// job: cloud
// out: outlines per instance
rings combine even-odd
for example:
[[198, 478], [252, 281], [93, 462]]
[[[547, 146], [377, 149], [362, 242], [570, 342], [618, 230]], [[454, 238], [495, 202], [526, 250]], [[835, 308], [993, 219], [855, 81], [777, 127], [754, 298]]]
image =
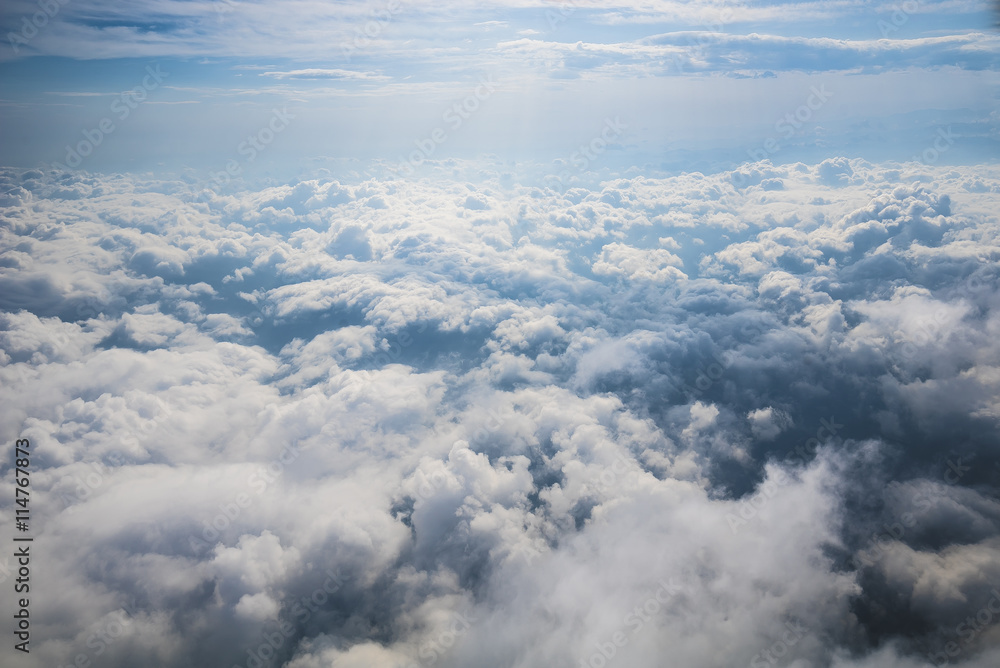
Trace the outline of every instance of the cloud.
[[953, 665], [991, 666], [1000, 626], [990, 609], [1000, 526], [996, 497], [998, 396], [996, 166], [936, 167], [833, 157], [816, 165], [756, 163], [735, 171], [618, 178], [561, 193], [508, 179], [310, 179], [223, 194], [153, 177], [3, 171], [0, 358], [3, 439], [30, 438], [39, 581], [32, 593], [33, 646], [26, 666], [61, 665], [84, 655], [105, 665], [463, 666], [658, 665], [667, 650], [684, 665], [760, 665], [779, 655], [790, 665], [920, 666], [950, 650]]
[[[264, 72], [259, 75], [280, 80], [383, 81], [411, 76], [414, 56], [422, 63], [420, 79], [445, 66], [469, 72], [495, 69], [497, 55], [518, 65], [560, 62], [546, 75], [564, 79], [569, 72], [601, 73], [611, 77], [642, 77], [689, 72], [841, 71], [861, 68], [902, 69], [953, 66], [979, 71], [994, 68], [997, 40], [975, 21], [985, 13], [983, 3], [962, 0], [920, 4], [904, 12], [863, 2], [735, 3], [651, 3], [628, 0], [555, 7], [536, 0], [502, 0], [484, 5], [454, 1], [427, 8], [350, 2], [321, 7], [307, 1], [190, 3], [173, 0], [122, 6], [84, 0], [58, 9], [18, 50], [4, 53], [7, 59], [38, 55], [86, 59], [152, 58], [184, 59], [193, 57], [279, 60], [300, 65], [295, 69]], [[914, 24], [927, 15], [936, 21], [957, 15], [972, 17], [949, 35], [923, 34]], [[25, 30], [22, 20], [39, 10], [31, 3], [19, 2], [8, 7], [3, 19], [8, 35]], [[847, 36], [815, 37], [813, 25], [851, 19]], [[595, 30], [606, 30], [609, 25], [625, 36], [621, 42], [594, 42]], [[522, 39], [484, 43], [483, 38], [508, 28]], [[360, 58], [379, 69], [360, 71], [350, 65]], [[762, 25], [770, 25], [776, 34], [754, 32]], [[505, 20], [494, 20], [497, 11], [504, 12]]]
[[993, 57], [1000, 43], [995, 35], [984, 33], [974, 33], [904, 39], [860, 40], [750, 33], [745, 34], [699, 31], [682, 31], [652, 35], [630, 42], [609, 43], [552, 41], [527, 37], [497, 44], [502, 53], [548, 69], [587, 70], [618, 76], [665, 76], [686, 73], [729, 72], [745, 69], [773, 72], [828, 72], [875, 69], [879, 71], [952, 66], [975, 70], [992, 69]]
[[601, 256], [593, 265], [594, 273], [600, 275], [621, 275], [633, 280], [642, 279], [657, 281], [664, 281], [682, 279], [687, 277], [679, 268], [683, 264], [680, 258], [666, 250], [658, 249], [641, 251], [623, 244], [615, 243], [604, 246], [601, 250]]
[[311, 68], [286, 71], [273, 71], [263, 72], [258, 75], [280, 79], [328, 79], [347, 80], [380, 81], [388, 80], [390, 78], [371, 72], [362, 72], [340, 69], [330, 69]]
[[790, 425], [790, 418], [784, 413], [771, 407], [767, 407], [751, 411], [747, 416], [751, 424], [751, 428], [755, 437], [763, 441], [768, 441], [773, 440], [785, 429]]

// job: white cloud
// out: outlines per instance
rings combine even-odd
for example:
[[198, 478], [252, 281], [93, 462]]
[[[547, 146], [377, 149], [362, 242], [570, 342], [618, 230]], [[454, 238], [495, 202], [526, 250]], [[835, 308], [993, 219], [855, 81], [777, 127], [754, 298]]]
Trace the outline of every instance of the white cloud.
[[[347, 184], [320, 179], [222, 196], [129, 177], [39, 176], [4, 207], [0, 376], [3, 439], [32, 439], [32, 477], [41, 579], [32, 615], [42, 629], [27, 667], [66, 664], [123, 605], [131, 609], [124, 633], [100, 655], [107, 666], [243, 664], [281, 620], [296, 629], [275, 654], [286, 665], [404, 665], [434, 656], [437, 665], [577, 665], [623, 632], [616, 661], [653, 666], [668, 648], [683, 664], [748, 665], [796, 624], [805, 629], [788, 653], [789, 663], [910, 666], [959, 637], [954, 629], [987, 601], [1000, 522], [989, 475], [998, 409], [995, 187], [1000, 177], [994, 166], [936, 168], [833, 159], [825, 165], [748, 165], [748, 181], [780, 177], [785, 188], [765, 191], [725, 173], [623, 178], [563, 195], [526, 186], [439, 180], [371, 180]], [[858, 566], [873, 536], [909, 514], [913, 524], [876, 563]], [[956, 658], [956, 665], [988, 666], [997, 627], [989, 626]], [[927, 623], [918, 639], [886, 621], [886, 614]], [[978, 464], [949, 485], [955, 459]], [[648, 619], [630, 615], [651, 601]]]
[[362, 72], [340, 69], [307, 68], [287, 71], [273, 71], [263, 72], [258, 75], [278, 79], [328, 79], [374, 81], [383, 81], [390, 78], [371, 72]]

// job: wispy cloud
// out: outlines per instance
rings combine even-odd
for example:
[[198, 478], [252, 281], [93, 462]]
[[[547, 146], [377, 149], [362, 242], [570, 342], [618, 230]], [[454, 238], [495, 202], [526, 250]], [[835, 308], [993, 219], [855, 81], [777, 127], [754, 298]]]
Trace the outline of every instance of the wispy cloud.
[[289, 71], [277, 71], [263, 72], [258, 75], [278, 79], [310, 79], [325, 80], [329, 79], [340, 80], [369, 81], [387, 81], [390, 77], [373, 72], [363, 72], [340, 69], [309, 68]]

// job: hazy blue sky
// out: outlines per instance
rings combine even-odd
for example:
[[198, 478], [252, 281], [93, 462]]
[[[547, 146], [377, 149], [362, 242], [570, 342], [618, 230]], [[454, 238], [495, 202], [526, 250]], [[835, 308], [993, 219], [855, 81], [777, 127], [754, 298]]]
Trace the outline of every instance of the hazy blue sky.
[[[2, 51], [2, 156], [9, 165], [34, 166], [65, 163], [69, 151], [108, 117], [114, 133], [83, 162], [89, 169], [223, 169], [228, 158], [246, 161], [245, 170], [298, 170], [380, 158], [395, 165], [438, 127], [447, 133], [428, 158], [496, 156], [499, 160], [546, 163], [565, 158], [600, 134], [606, 119], [618, 117], [626, 127], [599, 162], [604, 166], [641, 165], [674, 169], [734, 165], [760, 152], [770, 138], [768, 157], [821, 159], [840, 153], [877, 159], [908, 160], [928, 146], [940, 126], [952, 125], [957, 138], [945, 159], [958, 164], [997, 153], [996, 66], [1000, 44], [989, 3], [968, 0], [898, 3], [839, 0], [794, 2], [437, 2], [207, 2], [171, 1], [120, 3], [53, 0], [51, 19], [34, 2], [5, 2], [1, 20], [7, 43]], [[238, 147], [268, 125], [274, 108], [287, 109], [295, 121], [251, 160]], [[125, 119], [121, 94], [141, 86], [151, 64], [166, 76]], [[474, 94], [481, 77], [496, 82], [466, 117], [443, 118], [448, 109]], [[813, 86], [830, 92], [806, 110]], [[790, 113], [793, 122], [775, 126]]]

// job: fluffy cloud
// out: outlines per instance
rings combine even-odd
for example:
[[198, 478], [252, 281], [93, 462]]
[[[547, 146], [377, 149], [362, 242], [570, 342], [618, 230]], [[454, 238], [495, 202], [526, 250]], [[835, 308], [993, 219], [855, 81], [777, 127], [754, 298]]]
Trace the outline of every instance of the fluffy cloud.
[[[922, 666], [945, 654], [954, 665], [992, 666], [1000, 621], [990, 607], [998, 581], [997, 453], [992, 438], [1000, 418], [997, 277], [1000, 237], [993, 208], [1000, 175], [994, 167], [942, 168], [834, 159], [816, 165], [759, 163], [734, 172], [614, 180], [564, 193], [492, 179], [334, 182], [323, 178], [222, 196], [175, 181], [3, 171], [0, 354], [3, 439], [30, 438], [38, 581], [32, 588], [33, 645], [26, 666], [63, 665], [81, 655], [100, 665], [463, 666], [658, 665], [667, 650], [683, 665]], [[6, 500], [1, 521], [13, 524], [13, 506]]]

